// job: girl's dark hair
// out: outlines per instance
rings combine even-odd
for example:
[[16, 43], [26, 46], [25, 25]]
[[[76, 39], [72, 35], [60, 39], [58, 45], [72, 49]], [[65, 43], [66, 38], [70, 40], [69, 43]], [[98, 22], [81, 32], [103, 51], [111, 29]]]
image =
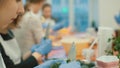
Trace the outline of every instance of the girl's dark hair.
[[4, 0], [0, 0], [0, 5], [3, 5]]
[[0, 0], [0, 4], [2, 1], [4, 0]]
[[47, 3], [43, 5], [42, 9], [43, 11], [46, 7], [50, 7], [51, 9], [51, 5]]

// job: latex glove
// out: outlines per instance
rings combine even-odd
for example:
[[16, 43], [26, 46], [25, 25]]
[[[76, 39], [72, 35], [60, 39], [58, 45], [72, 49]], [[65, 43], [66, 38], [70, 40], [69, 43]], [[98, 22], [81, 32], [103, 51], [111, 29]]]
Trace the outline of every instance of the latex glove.
[[80, 63], [76, 61], [72, 61], [74, 62], [71, 62], [67, 64], [68, 63], [64, 64], [61, 64], [59, 68], [81, 68]]
[[116, 14], [115, 19], [118, 24], [120, 24], [120, 14], [118, 15], [117, 16]]
[[36, 51], [34, 50], [40, 47], [40, 46], [45, 44], [46, 43], [46, 39], [42, 38], [40, 41], [40, 43], [38, 44], [33, 45], [30, 50], [31, 50], [32, 53]]
[[43, 44], [39, 44], [41, 45], [36, 49], [35, 48], [35, 52], [37, 52], [43, 55], [45, 55], [49, 53], [51, 51], [52, 47], [52, 43], [50, 39], [46, 39]]
[[35, 48], [36, 49], [40, 46], [37, 44], [35, 45], [33, 45], [30, 50], [31, 50], [32, 53], [35, 52]]
[[43, 38], [40, 40], [40, 44], [38, 45], [42, 45], [47, 42], [45, 41], [48, 39]]
[[34, 67], [35, 68], [50, 68], [51, 65], [57, 63], [55, 62], [61, 63], [64, 61], [60, 60], [50, 60], [48, 61], [47, 61], [44, 63], [38, 66]]
[[34, 50], [40, 47], [38, 46], [45, 44], [46, 42], [47, 41], [43, 38], [42, 38], [39, 44], [36, 44], [32, 46], [30, 50], [31, 50], [32, 53], [36, 51]]
[[55, 31], [57, 31], [63, 28], [64, 28], [64, 24], [63, 23], [59, 23], [57, 24], [54, 26], [53, 26], [52, 30]]

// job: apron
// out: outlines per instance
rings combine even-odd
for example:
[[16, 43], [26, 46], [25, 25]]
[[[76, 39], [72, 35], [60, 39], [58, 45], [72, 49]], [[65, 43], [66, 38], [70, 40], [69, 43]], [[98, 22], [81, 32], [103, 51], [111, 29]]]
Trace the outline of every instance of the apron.
[[10, 58], [14, 63], [15, 64], [19, 64], [21, 61], [21, 52], [17, 42], [15, 38], [14, 38], [10, 40], [4, 41], [0, 35], [0, 40], [3, 47], [7, 56], [11, 57]]
[[0, 68], [6, 68], [2, 57], [0, 52]]
[[[1, 53], [0, 53], [0, 68], [6, 68]], [[1, 38], [0, 38], [0, 42], [1, 42]], [[1, 36], [0, 36], [1, 37]]]

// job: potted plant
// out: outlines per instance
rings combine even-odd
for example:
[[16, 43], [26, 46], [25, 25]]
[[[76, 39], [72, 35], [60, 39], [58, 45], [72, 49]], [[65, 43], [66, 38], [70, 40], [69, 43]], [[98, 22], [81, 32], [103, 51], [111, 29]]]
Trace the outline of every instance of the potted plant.
[[[108, 42], [111, 42], [112, 40], [112, 45], [113, 43], [112, 48], [111, 50], [107, 50], [105, 51], [107, 55], [114, 55], [118, 57], [118, 59], [120, 60], [120, 36], [116, 36], [118, 37], [115, 37], [111, 39], [108, 40]], [[120, 62], [120, 61], [119, 61], [119, 64]], [[119, 65], [120, 68], [120, 64]]]
[[108, 42], [110, 42], [112, 41], [113, 46], [112, 44], [112, 49], [111, 50], [107, 50], [105, 51], [107, 55], [116, 55], [120, 60], [120, 36], [116, 37], [113, 38], [108, 40]]

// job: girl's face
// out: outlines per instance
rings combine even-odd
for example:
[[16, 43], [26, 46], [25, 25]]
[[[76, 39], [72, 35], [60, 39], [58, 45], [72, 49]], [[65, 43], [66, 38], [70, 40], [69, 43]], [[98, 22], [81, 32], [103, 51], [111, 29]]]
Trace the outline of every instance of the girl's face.
[[51, 7], [45, 7], [43, 11], [43, 15], [47, 18], [50, 18], [51, 16]]
[[24, 13], [24, 8], [23, 7], [22, 0], [2, 0], [4, 1], [1, 0], [0, 3], [0, 30], [3, 30], [7, 28], [9, 24], [13, 22], [17, 17], [19, 15]]

